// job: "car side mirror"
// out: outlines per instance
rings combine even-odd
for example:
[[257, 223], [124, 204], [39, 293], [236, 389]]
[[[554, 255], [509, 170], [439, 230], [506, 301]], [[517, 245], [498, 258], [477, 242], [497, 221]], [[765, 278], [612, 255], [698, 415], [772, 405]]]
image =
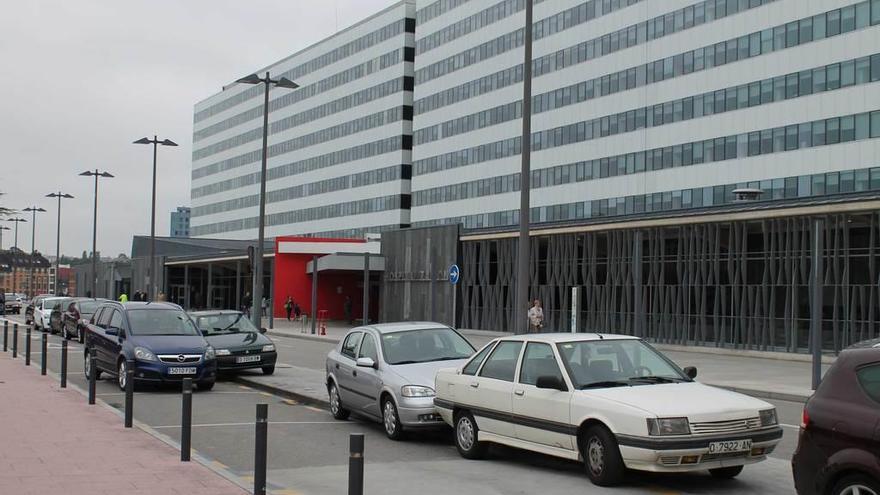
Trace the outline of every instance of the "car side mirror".
[[357, 367], [363, 367], [377, 369], [378, 367], [374, 360], [368, 357], [362, 357], [357, 359], [356, 364]]
[[267, 331], [268, 330], [264, 327], [261, 327], [260, 329], [260, 333], [265, 334]]
[[560, 391], [567, 391], [567, 387], [560, 377], [556, 376], [548, 375], [539, 376], [536, 381], [536, 387], [540, 389], [552, 389]]
[[688, 366], [683, 369], [684, 372], [689, 378], [694, 379], [697, 377], [697, 368], [693, 366]]
[[109, 336], [119, 336], [119, 328], [109, 327], [105, 330], [105, 334]]

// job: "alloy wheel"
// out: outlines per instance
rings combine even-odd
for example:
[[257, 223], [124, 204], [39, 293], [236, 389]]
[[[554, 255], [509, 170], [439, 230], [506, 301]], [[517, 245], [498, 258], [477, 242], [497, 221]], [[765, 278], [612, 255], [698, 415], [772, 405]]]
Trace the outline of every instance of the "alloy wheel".
[[590, 438], [588, 445], [587, 451], [589, 468], [594, 475], [599, 476], [601, 475], [604, 469], [604, 447], [600, 439], [594, 436]]
[[840, 495], [879, 495], [873, 489], [867, 486], [860, 484], [855, 484], [845, 488], [841, 491]]
[[125, 361], [120, 361], [118, 372], [118, 384], [121, 389], [125, 390], [127, 383], [127, 366]]
[[336, 386], [332, 385], [330, 388], [330, 405], [331, 413], [335, 415], [339, 413], [340, 404], [338, 392]]
[[473, 447], [475, 439], [474, 428], [469, 416], [463, 416], [459, 418], [456, 435], [460, 447], [465, 451], [469, 450]]
[[395, 435], [399, 427], [397, 415], [393, 402], [390, 400], [386, 400], [383, 409], [383, 421], [386, 432], [389, 436]]

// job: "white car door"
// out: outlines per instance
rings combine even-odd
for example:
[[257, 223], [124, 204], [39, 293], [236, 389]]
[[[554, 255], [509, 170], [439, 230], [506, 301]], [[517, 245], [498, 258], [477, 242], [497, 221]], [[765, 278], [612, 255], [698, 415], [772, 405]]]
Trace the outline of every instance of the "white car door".
[[464, 378], [468, 386], [457, 392], [457, 403], [468, 405], [481, 431], [515, 439], [515, 427], [511, 417], [512, 411], [512, 395], [516, 370], [523, 345], [523, 341], [506, 341], [502, 340], [495, 347], [482, 366], [478, 375]]
[[[569, 450], [574, 449], [575, 428], [570, 425], [570, 403], [572, 396], [571, 386], [565, 380], [552, 347], [547, 343], [529, 342], [524, 351], [518, 379], [513, 389], [512, 412], [517, 421], [516, 436], [521, 440]], [[538, 378], [548, 376], [557, 379], [565, 390], [560, 390], [549, 388], [540, 388], [536, 386]]]

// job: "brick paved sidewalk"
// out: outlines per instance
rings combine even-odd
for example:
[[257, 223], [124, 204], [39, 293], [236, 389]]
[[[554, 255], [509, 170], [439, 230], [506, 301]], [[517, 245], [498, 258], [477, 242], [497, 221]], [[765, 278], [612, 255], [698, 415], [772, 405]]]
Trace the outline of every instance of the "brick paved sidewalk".
[[202, 495], [243, 495], [248, 493], [197, 462], [181, 463], [178, 451], [138, 428], [124, 429], [121, 418], [101, 405], [89, 406], [84, 396], [75, 390], [61, 389], [54, 379], [39, 375], [39, 365], [26, 368], [22, 358], [12, 360], [10, 353], [0, 353], [0, 494], [33, 495], [111, 495], [181, 494]]

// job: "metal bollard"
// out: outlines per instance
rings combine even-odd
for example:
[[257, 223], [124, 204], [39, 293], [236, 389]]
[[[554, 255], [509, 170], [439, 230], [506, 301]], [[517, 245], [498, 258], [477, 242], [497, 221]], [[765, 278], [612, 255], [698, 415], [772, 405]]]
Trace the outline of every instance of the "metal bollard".
[[133, 423], [133, 404], [134, 382], [134, 368], [135, 364], [134, 360], [126, 360], [126, 376], [125, 399], [125, 411], [124, 426], [127, 428], [131, 428]]
[[60, 382], [61, 388], [66, 388], [67, 384], [67, 373], [68, 351], [68, 344], [67, 340], [62, 340], [61, 359], [61, 363]]
[[89, 362], [89, 374], [88, 378], [89, 382], [88, 389], [88, 405], [94, 405], [96, 401], [96, 381], [97, 377], [96, 362], [95, 352], [89, 352], [88, 356]]
[[8, 328], [9, 324], [8, 320], [4, 320], [3, 335], [3, 352], [7, 352], [8, 348]]
[[18, 325], [16, 322], [13, 326], [13, 332], [12, 353], [12, 357], [15, 358], [17, 357], [18, 345]]
[[26, 326], [25, 357], [25, 365], [30, 367], [31, 355], [31, 328]]
[[266, 495], [267, 457], [268, 411], [268, 404], [256, 404], [256, 411], [255, 436], [254, 491], [254, 495]]
[[350, 440], [349, 478], [349, 495], [363, 495], [364, 467], [364, 435], [361, 433], [350, 433]]
[[182, 392], [181, 443], [181, 461], [186, 462], [190, 461], [191, 453], [191, 440], [192, 418], [192, 378], [184, 378], [182, 384]]
[[44, 332], [41, 336], [41, 375], [47, 375], [47, 352], [48, 336]]

